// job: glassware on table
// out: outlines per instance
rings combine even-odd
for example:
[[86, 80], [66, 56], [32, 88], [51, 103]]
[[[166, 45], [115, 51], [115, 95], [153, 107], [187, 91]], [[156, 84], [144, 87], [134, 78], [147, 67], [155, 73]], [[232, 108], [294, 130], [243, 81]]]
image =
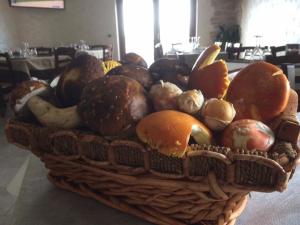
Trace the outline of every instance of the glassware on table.
[[195, 37], [190, 37], [190, 41], [189, 41], [192, 47], [192, 51], [194, 52], [198, 50], [199, 50], [200, 46], [200, 37], [198, 36], [193, 36]]
[[7, 51], [9, 56], [12, 57], [13, 57], [13, 51], [11, 49]]
[[21, 55], [22, 57], [26, 57], [30, 56], [30, 54], [29, 43], [26, 41], [24, 41], [22, 42], [23, 48], [21, 51]]
[[77, 43], [71, 43], [70, 46], [71, 48], [78, 49], [79, 47]]
[[16, 48], [18, 49], [15, 49], [11, 51], [12, 57], [19, 58], [25, 57], [23, 56], [23, 52], [21, 48]]
[[27, 41], [23, 41], [22, 43], [23, 45], [23, 49], [29, 49], [29, 43]]
[[67, 46], [63, 43], [65, 42], [59, 41], [57, 41], [54, 46], [56, 48], [65, 47]]
[[86, 41], [82, 40], [80, 40], [79, 43], [78, 48], [81, 50], [88, 50], [89, 48], [89, 47], [86, 43]]
[[33, 56], [37, 56], [38, 54], [37, 53], [37, 49], [36, 48], [32, 48], [31, 50], [30, 48], [30, 55]]
[[257, 48], [253, 49], [252, 58], [252, 60], [263, 60], [264, 58], [264, 54], [262, 49], [260, 48], [255, 47]]
[[244, 59], [247, 60], [252, 60], [253, 54], [253, 49], [246, 49], [244, 55]]
[[264, 53], [260, 46], [260, 39], [263, 37], [260, 35], [256, 35], [254, 36], [256, 40], [256, 45], [252, 52], [252, 58], [250, 59], [255, 60], [263, 60], [264, 58]]
[[266, 47], [268, 48], [264, 48], [263, 51], [263, 55], [264, 57], [268, 55], [272, 55], [272, 53], [270, 47]]

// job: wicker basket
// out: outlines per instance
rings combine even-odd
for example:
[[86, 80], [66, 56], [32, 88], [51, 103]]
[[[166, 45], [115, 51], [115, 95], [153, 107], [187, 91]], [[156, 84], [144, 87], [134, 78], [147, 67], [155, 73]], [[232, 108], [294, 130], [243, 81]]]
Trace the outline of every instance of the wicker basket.
[[[297, 143], [300, 127], [291, 114], [285, 113], [270, 125], [276, 132], [276, 143], [272, 150], [267, 153], [256, 151], [233, 150], [223, 147], [200, 145], [191, 145], [190, 149], [183, 158], [174, 158], [165, 156], [135, 140], [119, 140], [109, 141], [89, 131], [73, 130], [61, 130], [23, 122], [13, 119], [9, 120], [6, 126], [6, 133], [8, 141], [20, 147], [30, 150], [42, 160], [49, 171], [48, 178], [52, 183], [61, 188], [92, 198], [109, 206], [134, 215], [153, 223], [163, 225], [203, 224], [208, 225], [233, 225], [245, 207], [250, 190], [263, 192], [282, 191], [286, 188], [296, 166], [296, 162], [299, 157]], [[292, 105], [289, 112], [298, 106]]]

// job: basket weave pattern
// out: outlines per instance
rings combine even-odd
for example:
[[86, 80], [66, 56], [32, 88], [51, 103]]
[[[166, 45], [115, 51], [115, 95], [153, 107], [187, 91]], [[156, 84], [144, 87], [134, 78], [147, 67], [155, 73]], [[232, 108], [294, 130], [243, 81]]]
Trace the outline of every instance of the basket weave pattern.
[[85, 196], [93, 198], [105, 204], [113, 207], [125, 212], [130, 213], [157, 224], [172, 224], [176, 225], [183, 224], [196, 224], [202, 221], [211, 221], [211, 224], [234, 224], [235, 219], [239, 216], [246, 204], [247, 198], [247, 192], [242, 192], [236, 189], [235, 191], [226, 186], [222, 187], [219, 186], [213, 173], [210, 174], [206, 183], [195, 183], [183, 181], [158, 180], [148, 176], [142, 176], [138, 177], [111, 172], [100, 168], [92, 168], [81, 161], [63, 160], [59, 157], [51, 155], [42, 157], [46, 167], [50, 170], [49, 177], [50, 181], [62, 188], [73, 191]]
[[135, 140], [121, 140], [109, 141], [92, 133], [76, 130], [61, 130], [10, 120], [6, 127], [6, 132], [9, 142], [30, 150], [42, 160], [49, 171], [48, 179], [57, 186], [97, 200], [109, 206], [134, 215], [156, 224], [164, 225], [168, 224], [177, 225], [185, 224], [226, 225], [233, 225], [238, 217], [245, 207], [247, 200], [248, 193], [253, 190], [266, 192], [277, 191], [283, 191], [286, 187], [295, 166], [296, 159], [283, 166], [273, 159], [271, 154], [265, 153], [240, 150], [233, 151], [229, 148], [200, 145], [191, 145], [189, 150], [183, 158], [175, 158], [162, 155], [158, 151], [149, 149]]

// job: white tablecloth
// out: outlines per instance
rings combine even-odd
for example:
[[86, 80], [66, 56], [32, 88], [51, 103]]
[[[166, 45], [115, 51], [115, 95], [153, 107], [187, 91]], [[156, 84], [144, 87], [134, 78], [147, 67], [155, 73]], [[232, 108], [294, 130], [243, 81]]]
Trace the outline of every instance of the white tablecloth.
[[[30, 77], [31, 76], [30, 71], [33, 70], [45, 70], [54, 69], [55, 67], [55, 61], [54, 56], [29, 56], [31, 57], [21, 58], [11, 58], [13, 70], [15, 71], [22, 72], [26, 74]], [[75, 57], [81, 54], [88, 54], [94, 56], [99, 59], [103, 59], [103, 51], [101, 50], [78, 50], [76, 53]], [[68, 56], [63, 56], [66, 57]]]
[[30, 56], [32, 57], [24, 58], [14, 58], [10, 61], [12, 61], [12, 66], [14, 71], [20, 71], [30, 75], [30, 70], [43, 70], [54, 69], [55, 67], [54, 56]]

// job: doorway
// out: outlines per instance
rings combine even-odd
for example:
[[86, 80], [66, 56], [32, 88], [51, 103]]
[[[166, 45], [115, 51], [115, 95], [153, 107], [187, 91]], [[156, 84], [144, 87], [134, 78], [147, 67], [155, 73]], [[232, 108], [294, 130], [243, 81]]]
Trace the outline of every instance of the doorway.
[[195, 36], [196, 30], [196, 0], [117, 0], [118, 21], [119, 33], [120, 52], [121, 58], [125, 54], [131, 52], [135, 52], [144, 58], [149, 65], [153, 64], [154, 58], [155, 47], [158, 43], [162, 46], [164, 54], [165, 53], [171, 50], [172, 46], [187, 43], [190, 37]]

